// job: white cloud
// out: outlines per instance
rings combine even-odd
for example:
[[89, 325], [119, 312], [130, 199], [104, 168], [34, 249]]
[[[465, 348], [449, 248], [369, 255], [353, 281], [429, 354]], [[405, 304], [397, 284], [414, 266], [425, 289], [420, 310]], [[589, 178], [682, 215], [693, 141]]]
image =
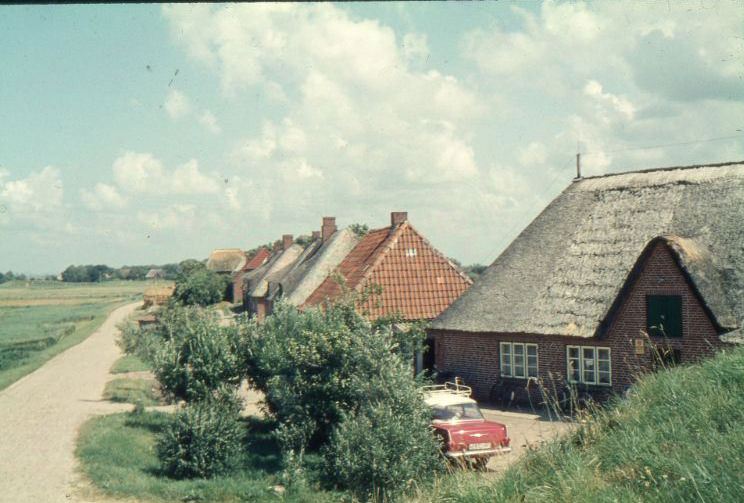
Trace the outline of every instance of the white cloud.
[[429, 57], [430, 53], [426, 34], [408, 33], [403, 38], [403, 54], [406, 60], [419, 63], [424, 62]]
[[209, 130], [212, 134], [217, 134], [221, 133], [222, 129], [218, 123], [215, 115], [209, 110], [205, 110], [199, 118], [199, 122]]
[[171, 171], [166, 170], [161, 162], [149, 153], [127, 152], [114, 161], [113, 166], [114, 180], [122, 190], [132, 193], [157, 194], [209, 194], [218, 192], [219, 185], [215, 177], [204, 175], [199, 170], [197, 160], [193, 159]]
[[116, 187], [106, 184], [98, 183], [93, 190], [81, 189], [80, 194], [83, 203], [89, 208], [93, 210], [98, 210], [110, 208], [117, 209], [124, 208], [127, 204], [126, 199], [121, 196]]
[[6, 211], [18, 214], [47, 214], [52, 213], [63, 204], [63, 185], [58, 167], [48, 166], [38, 172], [34, 171], [26, 178], [4, 181], [9, 175], [8, 171], [0, 172], [0, 204], [4, 205]]
[[176, 119], [180, 118], [188, 114], [191, 110], [191, 106], [190, 99], [182, 92], [175, 89], [171, 89], [166, 98], [164, 105], [165, 110], [171, 118]]

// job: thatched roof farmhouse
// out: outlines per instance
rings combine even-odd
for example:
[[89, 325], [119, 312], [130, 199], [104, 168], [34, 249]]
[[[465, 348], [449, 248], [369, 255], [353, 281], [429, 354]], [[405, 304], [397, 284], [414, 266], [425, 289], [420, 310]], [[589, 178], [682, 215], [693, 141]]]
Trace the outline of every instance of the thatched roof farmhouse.
[[432, 331], [437, 341], [437, 364], [440, 370], [458, 373], [474, 384], [480, 396], [493, 395], [494, 385], [510, 381], [525, 384], [529, 378], [566, 380], [586, 387], [589, 392], [623, 391], [632, 383], [635, 375], [658, 364], [659, 348], [668, 361], [693, 361], [739, 335], [744, 322], [744, 163], [725, 164], [648, 170], [576, 179], [499, 256], [472, 287], [433, 322]]

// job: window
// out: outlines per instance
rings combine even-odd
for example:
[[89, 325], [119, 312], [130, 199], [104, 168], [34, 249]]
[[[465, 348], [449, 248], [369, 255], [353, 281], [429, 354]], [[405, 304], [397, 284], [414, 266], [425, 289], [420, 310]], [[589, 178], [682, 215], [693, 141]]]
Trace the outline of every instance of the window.
[[536, 344], [526, 344], [520, 343], [502, 342], [500, 345], [500, 369], [502, 377], [508, 377], [525, 378], [538, 376], [538, 348]]
[[589, 384], [611, 385], [611, 352], [610, 348], [587, 346], [567, 346], [567, 375], [569, 382]]
[[647, 301], [647, 329], [650, 336], [655, 337], [682, 337], [682, 307], [681, 296], [671, 295], [650, 295], [646, 297]]

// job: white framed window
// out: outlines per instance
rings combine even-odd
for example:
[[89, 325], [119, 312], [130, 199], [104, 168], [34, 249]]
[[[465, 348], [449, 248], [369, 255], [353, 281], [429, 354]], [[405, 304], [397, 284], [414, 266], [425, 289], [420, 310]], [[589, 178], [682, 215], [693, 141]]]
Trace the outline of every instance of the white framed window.
[[611, 385], [611, 349], [606, 347], [584, 346], [567, 346], [566, 350], [567, 366], [567, 377], [569, 382], [589, 384], [606, 385]]
[[500, 342], [500, 376], [505, 377], [528, 378], [538, 376], [538, 348], [537, 344], [532, 344], [505, 342]]

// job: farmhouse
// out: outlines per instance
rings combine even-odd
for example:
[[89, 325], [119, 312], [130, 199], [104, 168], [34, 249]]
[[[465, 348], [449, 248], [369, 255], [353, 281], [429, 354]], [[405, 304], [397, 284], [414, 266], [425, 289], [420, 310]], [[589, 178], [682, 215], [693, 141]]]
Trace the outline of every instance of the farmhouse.
[[344, 289], [360, 292], [370, 288], [369, 297], [359, 305], [359, 310], [372, 320], [382, 316], [400, 315], [406, 321], [424, 320], [436, 317], [471, 285], [472, 281], [456, 266], [428, 242], [408, 221], [406, 212], [392, 212], [390, 226], [368, 232], [341, 262], [334, 274], [328, 275], [305, 301], [303, 307], [320, 305], [325, 299], [333, 299], [342, 294]]
[[269, 299], [272, 303], [283, 297], [290, 304], [298, 307], [304, 304], [307, 299], [336, 268], [358, 243], [360, 238], [349, 228], [338, 230], [335, 223], [335, 217], [323, 217], [321, 231], [313, 234], [314, 239], [306, 248], [302, 255], [288, 272], [280, 278], [270, 280], [269, 291]]
[[278, 281], [291, 270], [293, 264], [300, 258], [304, 251], [303, 247], [295, 243], [292, 234], [285, 234], [277, 245], [273, 256], [262, 265], [243, 275], [243, 303], [245, 311], [261, 319], [271, 313], [271, 302], [268, 298], [270, 281]]
[[256, 269], [269, 261], [272, 255], [271, 251], [265, 247], [261, 247], [255, 251], [246, 256], [247, 259], [245, 264], [241, 270], [235, 273], [232, 277], [231, 284], [227, 287], [232, 289], [232, 301], [236, 302], [244, 300], [244, 278], [247, 273]]
[[[430, 333], [436, 340], [436, 364], [439, 371], [456, 373], [472, 386], [479, 399], [496, 399], [505, 391], [527, 388], [527, 383], [543, 382], [550, 389], [563, 389], [567, 382], [599, 399], [625, 391], [638, 374], [660, 365], [695, 361], [741, 337], [744, 314], [744, 163], [659, 169], [576, 179], [525, 229], [470, 288], [432, 323]], [[539, 399], [535, 386], [530, 386], [532, 398]]]
[[231, 280], [228, 284], [225, 294], [225, 299], [232, 302], [242, 297], [235, 297], [235, 290], [233, 278], [242, 271], [247, 262], [247, 258], [243, 250], [235, 248], [236, 249], [218, 249], [211, 252], [207, 261], [206, 268], [221, 275], [228, 276]]

